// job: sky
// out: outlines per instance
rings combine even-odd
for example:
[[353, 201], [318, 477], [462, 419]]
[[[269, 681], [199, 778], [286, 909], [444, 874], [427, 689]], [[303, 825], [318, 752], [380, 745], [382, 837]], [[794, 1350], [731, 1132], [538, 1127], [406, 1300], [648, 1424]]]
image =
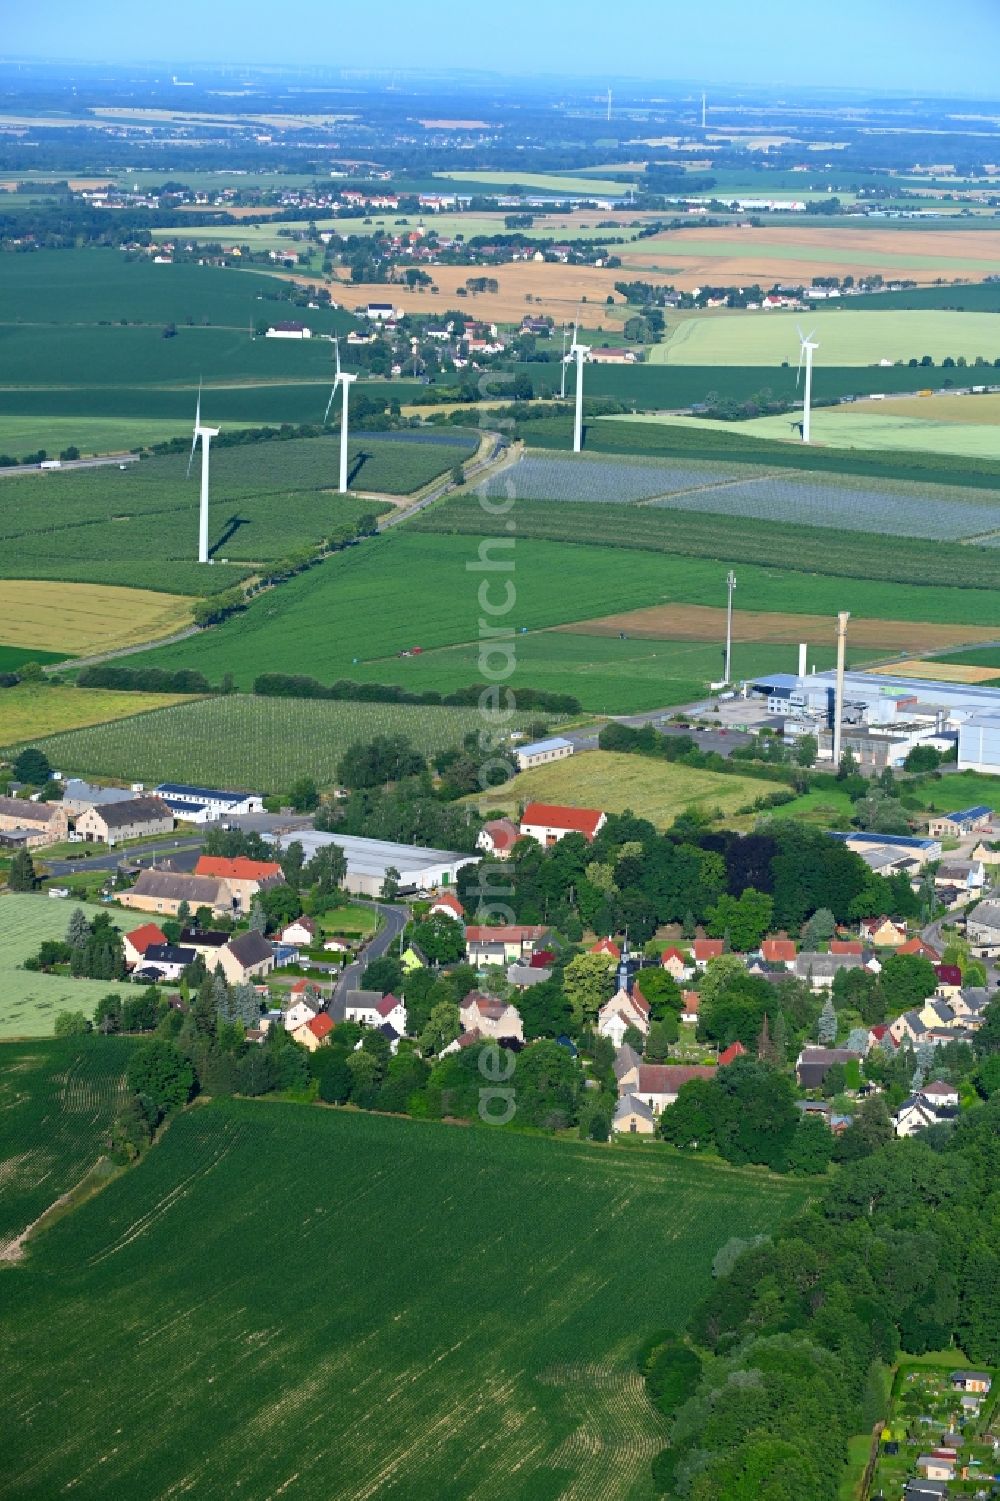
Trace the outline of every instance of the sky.
[[349, 5], [337, 0], [301, 0], [284, 11], [270, 0], [172, 0], [166, 5], [138, 4], [133, 0], [47, 0], [36, 6], [1, 0], [0, 58], [56, 57], [91, 62], [153, 61], [426, 69], [481, 69], [508, 75], [546, 74], [599, 79], [633, 78], [788, 87], [802, 85], [992, 96], [1000, 95], [1000, 0], [839, 0], [835, 6], [805, 6], [801, 0], [716, 0], [708, 9], [685, 0], [591, 0], [503, 0], [487, 5], [460, 5], [454, 0], [382, 0], [379, 4]]

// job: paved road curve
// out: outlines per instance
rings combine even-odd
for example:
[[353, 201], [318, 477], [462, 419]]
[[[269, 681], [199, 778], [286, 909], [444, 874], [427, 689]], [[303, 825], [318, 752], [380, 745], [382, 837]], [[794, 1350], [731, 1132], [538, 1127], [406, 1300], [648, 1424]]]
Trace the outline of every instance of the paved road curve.
[[382, 925], [377, 933], [359, 953], [358, 958], [344, 969], [334, 989], [334, 993], [328, 1009], [335, 1021], [343, 1020], [347, 993], [360, 988], [361, 975], [367, 964], [384, 955], [402, 932], [411, 917], [407, 908], [372, 902], [358, 904], [368, 906], [378, 914]]

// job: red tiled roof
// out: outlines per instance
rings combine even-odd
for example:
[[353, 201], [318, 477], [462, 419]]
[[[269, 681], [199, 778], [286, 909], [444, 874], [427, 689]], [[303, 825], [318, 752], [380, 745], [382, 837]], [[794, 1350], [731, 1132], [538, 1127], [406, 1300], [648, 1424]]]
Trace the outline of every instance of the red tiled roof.
[[674, 946], [670, 946], [661, 953], [660, 961], [662, 965], [666, 965], [668, 960], [676, 958], [687, 966], [687, 960], [684, 954]]
[[147, 923], [125, 935], [131, 946], [140, 954], [145, 954], [147, 948], [153, 945], [162, 945], [167, 943], [166, 936], [155, 923]]
[[531, 802], [525, 808], [521, 818], [520, 828], [522, 832], [529, 826], [550, 828], [583, 833], [588, 840], [593, 839], [604, 816], [601, 810]]
[[896, 922], [887, 916], [882, 916], [863, 919], [861, 924], [865, 931], [872, 935], [876, 933], [883, 927], [887, 925], [893, 928], [898, 932], [905, 933], [905, 927], [901, 924]]
[[464, 916], [465, 909], [457, 897], [449, 890], [436, 897], [431, 905], [431, 909], [445, 907], [459, 917]]
[[707, 959], [719, 957], [723, 954], [724, 939], [707, 939], [703, 938], [694, 940], [693, 947], [693, 952], [696, 959]]
[[640, 1065], [638, 1072], [638, 1080], [633, 1092], [640, 1096], [647, 1094], [674, 1093], [684, 1084], [694, 1079], [710, 1079], [716, 1072], [716, 1064], [707, 1065]]
[[488, 822], [484, 825], [483, 830], [490, 838], [495, 849], [500, 850], [510, 849], [519, 837], [519, 831], [512, 821], [505, 818]]
[[863, 945], [860, 939], [835, 939], [830, 940], [829, 949], [830, 954], [849, 955], [863, 955]]
[[610, 938], [606, 938], [600, 940], [591, 947], [589, 952], [593, 954], [605, 955], [609, 955], [618, 960], [621, 956], [621, 951], [618, 945]]
[[719, 1056], [719, 1065], [724, 1067], [732, 1063], [736, 1058], [746, 1055], [747, 1050], [742, 1043], [737, 1040], [728, 1046]]
[[794, 960], [796, 953], [796, 945], [791, 939], [769, 938], [764, 940], [761, 946], [761, 953], [763, 960], [771, 962], [781, 962]]
[[650, 1007], [649, 1003], [643, 995], [640, 988], [638, 979], [633, 984], [630, 997], [637, 1010], [644, 1016], [648, 1016], [650, 1011]]
[[699, 1011], [700, 1007], [700, 992], [692, 990], [684, 990], [682, 993], [682, 1002], [683, 1010], [688, 1013], [695, 1013]]
[[201, 855], [195, 868], [195, 875], [246, 881], [271, 879], [282, 875], [282, 868], [278, 862], [257, 861], [242, 857], [229, 858]]
[[540, 949], [533, 952], [530, 957], [529, 967], [534, 968], [545, 968], [551, 965], [554, 961], [556, 957], [554, 951], [547, 949]]
[[282, 933], [288, 932], [290, 928], [301, 927], [314, 935], [317, 931], [315, 922], [311, 917], [303, 915], [286, 924]]
[[308, 1021], [305, 1025], [321, 1042], [334, 1027], [333, 1018], [326, 1012], [322, 1012]]
[[925, 956], [933, 962], [938, 962], [941, 956], [935, 948], [926, 942], [919, 935], [910, 939], [899, 948], [898, 953], [909, 955], [913, 954]]
[[935, 973], [940, 984], [951, 986], [962, 986], [962, 974], [960, 968], [956, 965], [938, 963], [934, 965]]
[[387, 993], [376, 1005], [375, 1010], [384, 1017], [388, 1017], [400, 1002], [391, 993]]

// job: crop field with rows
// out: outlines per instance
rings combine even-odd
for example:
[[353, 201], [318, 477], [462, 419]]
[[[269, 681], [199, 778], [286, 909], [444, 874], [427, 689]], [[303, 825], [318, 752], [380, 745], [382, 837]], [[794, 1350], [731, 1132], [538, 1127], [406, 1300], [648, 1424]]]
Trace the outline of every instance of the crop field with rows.
[[75, 1186], [105, 1151], [108, 1128], [125, 1095], [125, 1069], [133, 1044], [129, 1038], [95, 1036], [0, 1044], [0, 1261], [16, 1238], [63, 1193]]
[[[763, 542], [743, 548], [740, 527], [752, 532], [759, 524], [699, 515], [692, 543], [684, 545], [685, 513], [629, 509], [613, 506], [520, 503], [516, 512], [517, 535], [513, 552], [498, 552], [497, 523], [473, 498], [458, 506], [436, 510], [423, 527], [409, 526], [347, 551], [256, 601], [243, 614], [193, 638], [143, 653], [138, 662], [164, 668], [197, 667], [214, 683], [231, 671], [239, 688], [249, 689], [258, 673], [297, 671], [325, 682], [358, 678], [420, 688], [422, 658], [434, 648], [475, 645], [475, 666], [459, 686], [488, 682], [479, 663], [480, 620], [478, 564], [482, 557], [513, 559], [516, 596], [507, 618], [493, 623], [508, 629], [511, 656], [525, 633], [641, 607], [674, 602], [715, 605], [723, 603], [726, 566], [739, 567], [739, 608], [832, 617], [842, 608], [865, 618], [1000, 626], [1000, 595], [986, 588], [951, 587], [952, 572], [967, 585], [978, 558], [970, 549], [913, 542], [892, 550], [828, 530], [801, 528], [769, 553]], [[907, 547], [925, 549], [912, 566], [921, 586], [891, 580], [908, 566]], [[489, 671], [500, 671], [501, 639], [488, 659]], [[503, 575], [492, 581], [492, 600], [505, 598]], [[986, 555], [993, 573], [1000, 573], [1000, 557], [994, 550]], [[418, 644], [424, 650], [414, 659], [399, 655]], [[844, 576], [860, 571], [864, 561], [873, 576]]]
[[[173, 780], [267, 791], [285, 791], [300, 775], [311, 775], [322, 785], [335, 782], [337, 765], [348, 745], [380, 735], [404, 734], [425, 754], [460, 744], [464, 735], [483, 726], [479, 709], [275, 698], [234, 695], [191, 701], [175, 707], [36, 741], [59, 766], [78, 773], [147, 781]], [[527, 723], [538, 715], [517, 715], [515, 723]]]
[[[663, 1148], [605, 1147], [276, 1103], [218, 1101], [183, 1113], [144, 1162], [39, 1237], [21, 1268], [0, 1279], [0, 1315], [5, 1331], [0, 1396], [9, 1422], [0, 1495], [6, 1501], [76, 1492], [93, 1501], [181, 1494], [349, 1501], [549, 1501], [569, 1493], [580, 1501], [651, 1501], [650, 1460], [662, 1445], [662, 1423], [646, 1402], [634, 1360], [639, 1346], [654, 1330], [678, 1328], [709, 1283], [712, 1257], [730, 1238], [765, 1233], [808, 1199], [801, 1184], [673, 1156]], [[624, 1264], [641, 1297], [613, 1296]]]
[[953, 541], [1000, 529], [1000, 499], [995, 491], [933, 490], [888, 480], [876, 488], [862, 481], [807, 474], [772, 473], [747, 464], [677, 464], [640, 459], [530, 454], [479, 487], [490, 498], [620, 504], [647, 502], [654, 506], [862, 532]]
[[[95, 581], [156, 587], [178, 593], [209, 593], [234, 583], [233, 568], [196, 565], [199, 492], [196, 469], [188, 479], [186, 454], [170, 454], [127, 467], [5, 477], [0, 495], [6, 502], [0, 522], [0, 576], [79, 579], [82, 566]], [[339, 437], [274, 441], [215, 450], [212, 456], [209, 549], [218, 566], [229, 560], [243, 577], [253, 562], [279, 559], [328, 537], [339, 540], [353, 535], [358, 516], [389, 510], [387, 503], [336, 494]], [[353, 488], [403, 495], [419, 488], [472, 452], [476, 440], [458, 433], [441, 442], [409, 442], [404, 437], [358, 434], [349, 443], [348, 480]]]
[[[36, 953], [44, 939], [64, 939], [74, 902], [51, 899], [41, 894], [4, 893], [0, 895], [0, 1038], [51, 1037], [56, 1016], [63, 1010], [81, 1011], [90, 1018], [98, 1001], [116, 987], [110, 982], [28, 971], [21, 968], [25, 959]], [[113, 922], [125, 931], [137, 925], [132, 913], [108, 908]], [[92, 920], [97, 908], [84, 907], [87, 916]]]
[[32, 741], [39, 738], [148, 712], [188, 701], [189, 695], [131, 692], [96, 688], [92, 689], [23, 683], [3, 691], [0, 700], [0, 748]]

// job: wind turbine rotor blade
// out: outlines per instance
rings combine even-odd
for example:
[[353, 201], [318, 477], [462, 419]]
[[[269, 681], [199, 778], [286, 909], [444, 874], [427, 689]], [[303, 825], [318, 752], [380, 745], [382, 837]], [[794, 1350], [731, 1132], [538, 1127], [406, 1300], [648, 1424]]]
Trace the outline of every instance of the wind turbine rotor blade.
[[338, 380], [341, 374], [341, 367], [339, 349], [339, 339], [334, 337], [334, 343], [336, 367], [336, 373]]
[[190, 478], [191, 470], [194, 458], [198, 440], [198, 427], [196, 426], [193, 437], [192, 445], [186, 472], [186, 478]]
[[327, 423], [337, 389], [337, 384], [335, 383], [331, 390], [330, 396], [327, 405], [323, 420], [324, 426]]

